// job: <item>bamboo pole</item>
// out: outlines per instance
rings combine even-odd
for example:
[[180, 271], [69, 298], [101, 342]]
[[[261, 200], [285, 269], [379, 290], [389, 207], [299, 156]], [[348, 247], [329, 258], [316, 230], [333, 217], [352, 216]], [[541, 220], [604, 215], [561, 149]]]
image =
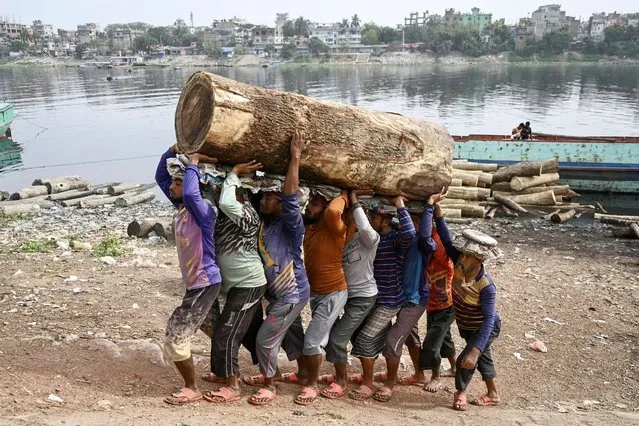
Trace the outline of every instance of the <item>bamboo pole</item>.
[[576, 213], [576, 210], [572, 209], [567, 211], [566, 212], [553, 214], [550, 219], [552, 223], [564, 223], [574, 217]]
[[537, 176], [523, 177], [513, 177], [510, 182], [510, 185], [513, 191], [521, 191], [527, 188], [538, 186], [544, 184], [552, 183], [558, 181], [560, 177], [558, 173], [550, 173]]

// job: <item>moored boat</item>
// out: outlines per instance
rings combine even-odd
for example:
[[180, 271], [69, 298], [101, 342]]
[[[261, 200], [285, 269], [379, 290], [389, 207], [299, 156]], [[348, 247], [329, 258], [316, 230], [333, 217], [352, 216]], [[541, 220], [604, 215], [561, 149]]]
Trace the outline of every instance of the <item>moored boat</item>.
[[541, 161], [554, 157], [558, 159], [562, 180], [576, 190], [619, 193], [639, 193], [639, 137], [606, 136], [570, 136], [535, 133], [533, 140], [510, 140], [510, 136], [498, 135], [474, 134], [463, 136], [453, 136], [455, 143], [455, 157], [477, 162], [487, 162], [505, 165], [523, 161]]
[[13, 109], [13, 105], [10, 103], [0, 103], [0, 138], [4, 137], [5, 135], [10, 136], [10, 127], [15, 117], [15, 114]]

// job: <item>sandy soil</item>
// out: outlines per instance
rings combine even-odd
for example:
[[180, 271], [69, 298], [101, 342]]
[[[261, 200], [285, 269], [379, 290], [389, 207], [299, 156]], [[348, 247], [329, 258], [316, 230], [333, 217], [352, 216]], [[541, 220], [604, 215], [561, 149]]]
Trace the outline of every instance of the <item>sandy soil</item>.
[[[281, 384], [277, 401], [269, 408], [255, 408], [243, 401], [219, 407], [206, 403], [179, 408], [165, 406], [161, 399], [181, 385], [175, 370], [163, 363], [160, 345], [166, 320], [181, 298], [183, 291], [174, 247], [157, 240], [130, 240], [124, 237], [124, 223], [132, 218], [130, 212], [118, 219], [101, 211], [90, 223], [107, 220], [108, 226], [95, 226], [83, 236], [95, 244], [113, 229], [130, 252], [110, 266], [89, 252], [72, 252], [63, 247], [44, 253], [13, 253], [19, 239], [34, 233], [23, 221], [1, 224], [0, 237], [5, 243], [0, 259], [0, 364], [0, 423], [39, 424], [101, 424], [110, 423], [211, 424], [283, 423], [416, 424], [435, 419], [447, 424], [639, 424], [639, 283], [639, 241], [614, 240], [606, 226], [591, 224], [552, 226], [539, 220], [480, 222], [477, 226], [498, 237], [506, 256], [488, 267], [497, 282], [499, 312], [503, 320], [502, 334], [494, 345], [502, 407], [489, 409], [472, 407], [463, 415], [450, 409], [454, 384], [449, 378], [445, 390], [433, 396], [416, 387], [398, 387], [391, 403], [319, 400], [307, 409], [292, 403], [298, 387]], [[194, 342], [198, 372], [209, 371], [209, 344], [201, 333]], [[36, 232], [68, 234], [76, 221], [49, 220]], [[256, 374], [246, 351], [241, 349], [242, 373]], [[548, 346], [548, 353], [535, 353], [527, 346], [537, 338]], [[470, 389], [471, 396], [480, 396], [484, 386], [477, 377]], [[406, 355], [402, 374], [410, 374], [412, 367]], [[291, 371], [294, 365], [282, 361], [283, 371]], [[359, 370], [359, 361], [353, 360], [351, 370]], [[323, 370], [331, 372], [331, 366], [324, 363]], [[242, 388], [248, 398], [252, 389]], [[383, 369], [383, 362], [378, 360], [377, 369]], [[203, 382], [202, 389], [212, 388]]]

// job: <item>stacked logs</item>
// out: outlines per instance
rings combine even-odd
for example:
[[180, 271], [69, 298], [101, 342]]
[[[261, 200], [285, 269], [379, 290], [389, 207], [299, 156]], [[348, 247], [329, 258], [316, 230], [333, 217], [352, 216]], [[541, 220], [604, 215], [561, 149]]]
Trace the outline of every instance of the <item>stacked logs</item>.
[[34, 213], [44, 209], [49, 209], [55, 206], [85, 208], [93, 208], [108, 205], [114, 205], [120, 207], [125, 207], [146, 202], [155, 198], [155, 193], [151, 190], [156, 184], [139, 185], [123, 185], [118, 183], [93, 186], [87, 181], [77, 176], [64, 176], [51, 179], [37, 179], [33, 181], [32, 185], [21, 189], [11, 194], [0, 190], [0, 213], [5, 215]]
[[470, 162], [466, 160], [453, 160], [452, 182], [442, 206], [449, 210], [452, 218], [458, 217], [457, 222], [465, 223], [480, 217], [492, 219], [499, 211], [508, 217], [517, 217], [519, 213], [529, 213], [529, 208], [545, 208], [554, 207], [559, 208], [548, 215], [543, 212], [545, 218], [555, 223], [563, 223], [574, 217], [578, 217], [584, 210], [594, 210], [595, 206], [586, 206], [571, 202], [573, 198], [580, 196], [568, 186], [559, 184], [558, 162], [555, 158], [540, 162], [523, 162], [503, 167], [496, 164]]

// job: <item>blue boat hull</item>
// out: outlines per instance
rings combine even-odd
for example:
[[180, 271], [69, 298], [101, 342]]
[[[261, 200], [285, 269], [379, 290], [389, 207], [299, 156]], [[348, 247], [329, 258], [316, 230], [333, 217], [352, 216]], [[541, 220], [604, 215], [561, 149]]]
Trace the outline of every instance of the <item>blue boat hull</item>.
[[559, 140], [514, 141], [493, 139], [489, 140], [483, 135], [465, 137], [455, 137], [455, 158], [466, 159], [470, 161], [505, 165], [523, 161], [542, 161], [553, 157], [558, 159], [562, 183], [569, 184], [574, 190], [621, 193], [639, 193], [639, 142], [632, 138], [625, 140], [615, 140], [611, 138], [585, 138], [581, 139], [565, 137]]

